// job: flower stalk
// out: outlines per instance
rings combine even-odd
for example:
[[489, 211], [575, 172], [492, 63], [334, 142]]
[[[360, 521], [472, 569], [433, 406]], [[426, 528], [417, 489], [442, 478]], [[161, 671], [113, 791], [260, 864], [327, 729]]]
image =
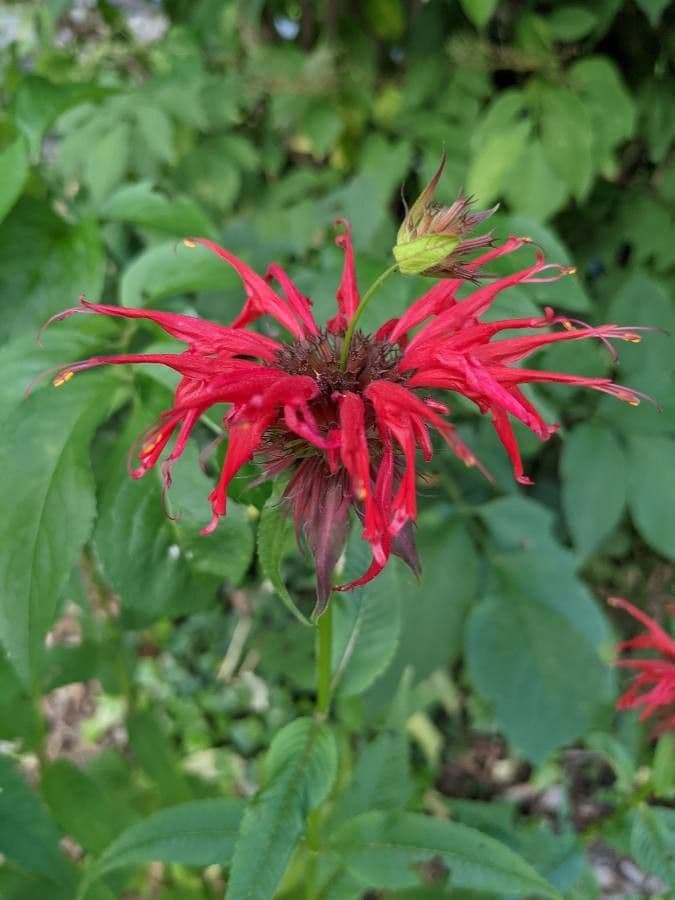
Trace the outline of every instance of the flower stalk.
[[332, 646], [332, 604], [328, 605], [318, 619], [316, 629], [316, 637], [317, 651], [316, 662], [317, 692], [316, 711], [319, 716], [326, 717], [329, 711], [331, 696]]
[[358, 322], [370, 301], [376, 292], [386, 279], [399, 268], [398, 263], [395, 263], [380, 274], [377, 279], [373, 282], [364, 295], [350, 323], [344, 336], [340, 359], [340, 366], [343, 371], [346, 367], [351, 341], [356, 329]]

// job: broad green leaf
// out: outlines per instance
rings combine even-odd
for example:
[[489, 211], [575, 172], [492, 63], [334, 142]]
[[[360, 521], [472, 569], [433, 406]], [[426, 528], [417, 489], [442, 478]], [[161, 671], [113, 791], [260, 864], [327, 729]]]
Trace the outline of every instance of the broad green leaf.
[[593, 128], [591, 117], [581, 100], [569, 90], [549, 89], [543, 93], [541, 119], [541, 138], [543, 151], [548, 161], [554, 170], [564, 181], [577, 199], [581, 200], [585, 198], [592, 184], [593, 164], [592, 158]]
[[[566, 275], [557, 282], [538, 285], [528, 285], [528, 296], [542, 305], [549, 305], [566, 310], [581, 311], [590, 309], [591, 303], [577, 275]], [[573, 266], [574, 262], [568, 250], [551, 229], [535, 221], [519, 215], [511, 215], [505, 223], [506, 233], [529, 237], [541, 248], [548, 262]]]
[[328, 796], [337, 773], [337, 750], [333, 736], [326, 725], [307, 718], [301, 718], [284, 727], [275, 737], [265, 759], [265, 779], [259, 792], [252, 800], [244, 816], [240, 834], [235, 849], [230, 878], [226, 895], [227, 900], [271, 900], [305, 829], [308, 815]]
[[84, 221], [72, 226], [55, 215], [48, 206], [33, 200], [22, 200], [0, 226], [0, 309], [3, 323], [0, 329], [0, 340], [29, 331], [36, 332], [52, 314], [76, 303], [79, 296], [84, 294], [93, 300], [98, 299], [103, 280], [104, 262], [98, 229], [93, 221]]
[[637, 528], [646, 542], [657, 551], [669, 559], [675, 561], [675, 440], [664, 437], [634, 435], [629, 438], [628, 451], [630, 466], [629, 496], [628, 501], [631, 514]]
[[462, 519], [449, 519], [435, 526], [421, 522], [416, 534], [421, 553], [422, 574], [418, 585], [403, 564], [392, 561], [389, 565], [397, 565], [399, 573], [398, 590], [402, 619], [398, 649], [389, 666], [368, 692], [368, 700], [377, 707], [389, 704], [406, 668], [412, 666], [416, 682], [425, 678], [435, 670], [452, 663], [462, 651], [462, 627], [468, 608], [476, 592], [479, 563], [475, 548]]
[[411, 813], [393, 814], [371, 812], [357, 818], [340, 830], [333, 839], [332, 847], [341, 857], [347, 869], [369, 887], [387, 889], [414, 887], [423, 883], [422, 864], [439, 859], [449, 871], [448, 880], [454, 887], [496, 892], [501, 895], [537, 896], [559, 898], [558, 892], [549, 884], [523, 859], [504, 845], [477, 830], [458, 823]]
[[545, 221], [558, 211], [564, 204], [568, 196], [568, 189], [546, 158], [541, 142], [536, 140], [530, 140], [510, 174], [504, 193], [510, 207], [517, 213], [532, 217], [539, 221]]
[[120, 305], [134, 307], [147, 306], [162, 298], [188, 292], [230, 290], [238, 284], [238, 280], [232, 269], [221, 259], [207, 250], [199, 248], [190, 248], [172, 242], [155, 246], [145, 251], [126, 268], [120, 283]]
[[129, 625], [140, 625], [165, 616], [174, 616], [205, 608], [214, 601], [217, 588], [224, 580], [238, 585], [251, 563], [254, 547], [252, 527], [244, 507], [234, 502], [228, 503], [228, 512], [211, 535], [201, 535], [200, 531], [210, 520], [210, 511], [207, 498], [213, 484], [200, 470], [197, 447], [191, 441], [172, 471], [172, 486], [167, 495], [168, 509], [163, 506], [161, 467], [157, 466], [137, 481], [128, 476], [126, 457], [135, 440], [152, 424], [154, 414], [139, 406], [129, 422], [107, 466], [108, 479], [101, 496], [99, 517], [94, 536], [96, 552], [107, 580], [120, 597], [123, 617]]
[[4, 653], [0, 649], [0, 683], [2, 687], [0, 694], [0, 740], [11, 740], [20, 739], [22, 743], [22, 749], [32, 749], [41, 738], [42, 724], [39, 712], [25, 688], [20, 681], [16, 673], [7, 660]]
[[[353, 591], [335, 594], [330, 601], [333, 607], [333, 644], [332, 649], [333, 687], [346, 696], [361, 694], [385, 670], [396, 652], [401, 626], [401, 598], [405, 591], [404, 585], [408, 579], [402, 572], [398, 561], [391, 560], [384, 571], [370, 583]], [[355, 557], [362, 562], [355, 565], [359, 575], [368, 568], [370, 554], [368, 545], [355, 533], [350, 543], [353, 566]], [[351, 580], [352, 574], [349, 569], [341, 578]]]
[[58, 831], [35, 792], [31, 789], [10, 758], [0, 754], [0, 853], [27, 872], [42, 876], [52, 882], [63, 884], [72, 882], [71, 872], [60, 850]]
[[0, 152], [0, 221], [3, 220], [20, 195], [27, 177], [29, 168], [28, 157], [25, 140], [20, 136], [11, 144]]
[[601, 425], [583, 423], [577, 426], [565, 439], [561, 456], [562, 502], [568, 526], [575, 546], [583, 558], [589, 557], [618, 524], [626, 507], [627, 487], [627, 465], [625, 453], [612, 432]]
[[515, 588], [504, 596], [484, 600], [475, 608], [469, 619], [466, 643], [467, 662], [469, 674], [478, 692], [493, 704], [497, 721], [506, 735], [527, 758], [541, 763], [550, 752], [582, 736], [596, 725], [600, 712], [609, 699], [608, 670], [592, 643], [577, 631], [557, 612], [526, 597]]
[[498, 0], [460, 0], [461, 5], [467, 16], [476, 27], [481, 28], [486, 25], [496, 9], [498, 4]]
[[84, 179], [91, 192], [94, 203], [99, 207], [118, 184], [123, 181], [127, 170], [131, 135], [130, 126], [124, 122], [120, 122], [107, 132], [91, 147], [87, 157], [84, 172]]
[[66, 759], [57, 759], [42, 771], [40, 784], [42, 793], [54, 819], [63, 832], [74, 838], [85, 850], [99, 854], [114, 838], [137, 818], [135, 813], [118, 800], [114, 793], [107, 791], [85, 772]]
[[9, 416], [0, 443], [0, 491], [5, 499], [5, 511], [0, 524], [0, 544], [14, 549], [0, 559], [0, 642], [24, 683], [30, 684], [36, 676], [43, 651], [44, 635], [52, 623], [60, 596], [79, 553], [92, 528], [95, 511], [94, 487], [88, 457], [88, 443], [95, 428], [112, 408], [113, 382], [104, 376], [93, 375], [80, 379], [58, 391], [43, 391], [31, 397]]
[[594, 134], [593, 147], [594, 165], [597, 169], [611, 161], [611, 155], [617, 144], [631, 136], [634, 130], [636, 121], [636, 111], [634, 102], [625, 87], [615, 63], [607, 56], [593, 56], [581, 60], [574, 64], [569, 71], [571, 82], [588, 109], [593, 123]]
[[[115, 870], [156, 862], [160, 862], [205, 868], [211, 865], [226, 865], [231, 857], [243, 813], [243, 801], [233, 798], [214, 798], [189, 802], [166, 808], [131, 826], [109, 845], [86, 874], [85, 883], [88, 888], [96, 880]], [[87, 895], [86, 888], [80, 892], [80, 899]]]
[[555, 39], [562, 41], [577, 41], [588, 35], [594, 28], [598, 22], [598, 17], [592, 10], [580, 5], [571, 5], [553, 8], [546, 18], [547, 24]]
[[307, 618], [298, 608], [290, 594], [283, 578], [281, 568], [284, 557], [296, 547], [292, 520], [281, 507], [281, 491], [275, 490], [266, 502], [261, 513], [257, 531], [257, 548], [258, 558], [263, 575], [270, 581], [276, 593], [295, 618], [304, 625], [311, 625]]
[[135, 225], [180, 237], [199, 236], [213, 236], [214, 230], [213, 225], [197, 203], [186, 197], [169, 198], [154, 189], [149, 182], [141, 182], [121, 187], [107, 200], [101, 211], [101, 217], [115, 221], [125, 221]]
[[525, 150], [531, 129], [531, 123], [527, 121], [518, 121], [509, 131], [493, 134], [474, 154], [467, 174], [466, 187], [467, 193], [475, 197], [477, 205], [484, 206], [497, 200], [507, 185], [511, 173], [518, 163]]

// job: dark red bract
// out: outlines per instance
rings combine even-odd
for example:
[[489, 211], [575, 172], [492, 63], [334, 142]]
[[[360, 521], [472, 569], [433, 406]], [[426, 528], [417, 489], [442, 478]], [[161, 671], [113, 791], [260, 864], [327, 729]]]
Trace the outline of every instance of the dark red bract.
[[[61, 312], [55, 320], [81, 312], [151, 320], [188, 347], [180, 354], [134, 354], [95, 357], [67, 367], [53, 381], [61, 385], [76, 372], [103, 364], [154, 363], [170, 367], [181, 375], [172, 405], [146, 435], [138, 454], [139, 465], [132, 474], [138, 478], [156, 464], [173, 438], [173, 446], [162, 465], [166, 484], [170, 483], [171, 469], [203, 413], [215, 404], [231, 404], [224, 422], [230, 440], [219, 480], [211, 494], [212, 520], [203, 531], [211, 532], [225, 513], [228, 486], [242, 466], [256, 456], [269, 476], [288, 473], [285, 501], [293, 514], [299, 538], [304, 538], [316, 560], [319, 612], [330, 596], [332, 573], [346, 541], [351, 507], [356, 511], [372, 551], [372, 564], [358, 580], [337, 589], [344, 590], [366, 583], [380, 572], [393, 552], [419, 571], [413, 531], [416, 514], [416, 451], [428, 462], [433, 455], [430, 432], [435, 430], [466, 465], [477, 463], [448, 420], [449, 408], [430, 396], [439, 389], [463, 394], [489, 416], [511, 460], [516, 480], [527, 483], [510, 419], [520, 421], [545, 441], [557, 427], [546, 423], [520, 389], [526, 383], [553, 382], [585, 386], [637, 405], [639, 394], [603, 378], [586, 378], [515, 366], [547, 344], [591, 338], [640, 340], [635, 331], [614, 325], [591, 327], [552, 314], [485, 323], [482, 318], [500, 292], [512, 285], [551, 281], [571, 271], [564, 267], [545, 263], [538, 251], [531, 266], [478, 287], [466, 299], [457, 300], [457, 289], [482, 266], [531, 242], [516, 236], [465, 265], [465, 275], [437, 283], [399, 318], [388, 321], [374, 336], [355, 332], [344, 367], [339, 362], [346, 330], [360, 303], [348, 224], [344, 232], [336, 241], [345, 251], [344, 273], [337, 294], [338, 313], [323, 329], [315, 322], [309, 301], [278, 266], [272, 266], [263, 279], [232, 254], [206, 239], [193, 239], [185, 243], [203, 245], [236, 269], [247, 295], [242, 311], [230, 327], [185, 315], [89, 303]], [[262, 316], [271, 316], [292, 335], [287, 344], [244, 328]], [[527, 329], [526, 335], [502, 337], [503, 333]]]

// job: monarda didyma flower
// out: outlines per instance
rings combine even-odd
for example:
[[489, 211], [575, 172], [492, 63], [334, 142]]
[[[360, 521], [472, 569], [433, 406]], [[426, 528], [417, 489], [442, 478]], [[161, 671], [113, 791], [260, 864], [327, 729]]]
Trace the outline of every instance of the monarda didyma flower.
[[[510, 419], [519, 420], [544, 441], [555, 432], [521, 391], [524, 384], [550, 382], [589, 387], [637, 406], [639, 394], [609, 380], [548, 372], [515, 365], [549, 344], [593, 338], [639, 341], [636, 331], [615, 325], [590, 327], [553, 314], [488, 322], [481, 320], [497, 296], [510, 286], [554, 280], [572, 270], [545, 262], [539, 251], [530, 266], [480, 286], [462, 301], [456, 295], [464, 280], [479, 275], [481, 267], [532, 242], [515, 236], [470, 261], [462, 260], [461, 277], [441, 280], [396, 319], [391, 319], [372, 335], [354, 329], [363, 306], [357, 284], [349, 225], [336, 241], [345, 251], [344, 271], [337, 293], [337, 315], [323, 327], [314, 320], [311, 304], [282, 269], [273, 264], [264, 279], [227, 250], [203, 238], [189, 239], [188, 246], [203, 245], [238, 271], [247, 295], [242, 311], [229, 327], [186, 315], [81, 302], [81, 306], [58, 313], [51, 321], [82, 313], [150, 320], [187, 346], [185, 352], [99, 356], [67, 366], [53, 380], [60, 386], [77, 372], [104, 364], [151, 363], [169, 367], [181, 376], [172, 405], [146, 435], [138, 453], [139, 465], [131, 474], [139, 478], [157, 463], [173, 437], [173, 445], [162, 464], [165, 484], [170, 485], [172, 467], [202, 415], [215, 404], [230, 404], [223, 421], [229, 440], [219, 480], [210, 495], [212, 519], [203, 532], [211, 532], [225, 513], [228, 486], [241, 467], [256, 457], [269, 479], [285, 473], [288, 478], [283, 501], [294, 518], [299, 539], [304, 539], [316, 560], [318, 613], [324, 609], [330, 595], [334, 569], [345, 545], [352, 508], [356, 512], [372, 551], [372, 562], [361, 578], [335, 589], [345, 591], [372, 580], [383, 568], [393, 552], [419, 573], [413, 528], [417, 512], [416, 490], [417, 450], [427, 462], [432, 458], [431, 431], [436, 431], [466, 465], [477, 464], [473, 454], [458, 437], [448, 417], [449, 408], [437, 399], [437, 390], [461, 393], [489, 416], [511, 460], [516, 480], [528, 485]], [[272, 317], [291, 337], [284, 343], [245, 328], [263, 315]], [[526, 335], [503, 337], [503, 333], [526, 329]]]
[[[641, 709], [640, 716], [642, 720], [653, 717], [657, 720], [656, 735], [675, 729], [675, 640], [643, 611], [622, 598], [609, 598], [609, 604], [624, 609], [645, 626], [647, 632], [617, 644], [617, 652], [622, 653], [647, 650], [655, 653], [654, 658], [620, 658], [615, 665], [634, 671], [635, 675], [632, 685], [621, 697], [616, 705], [618, 709]], [[675, 607], [671, 607], [671, 612], [675, 613]]]

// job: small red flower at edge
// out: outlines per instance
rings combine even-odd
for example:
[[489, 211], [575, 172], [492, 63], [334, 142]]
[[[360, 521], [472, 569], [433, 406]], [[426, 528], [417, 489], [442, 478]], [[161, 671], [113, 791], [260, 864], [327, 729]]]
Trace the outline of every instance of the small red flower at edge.
[[[636, 671], [632, 686], [621, 696], [617, 704], [617, 709], [630, 709], [641, 708], [640, 719], [655, 717], [659, 720], [654, 733], [659, 734], [675, 729], [675, 640], [643, 611], [622, 598], [610, 598], [608, 602], [614, 606], [624, 609], [647, 628], [646, 633], [617, 644], [618, 653], [636, 650], [653, 650], [657, 655], [653, 658], [624, 658], [617, 660], [616, 666]], [[670, 610], [675, 616], [675, 606]]]
[[[162, 464], [165, 484], [170, 485], [172, 465], [181, 454], [200, 417], [214, 404], [231, 404], [223, 422], [230, 438], [219, 481], [209, 496], [213, 518], [203, 533], [211, 532], [225, 513], [228, 486], [241, 467], [255, 456], [268, 477], [289, 473], [283, 501], [294, 517], [298, 539], [304, 538], [317, 563], [317, 613], [324, 609], [331, 592], [333, 571], [347, 541], [350, 507], [355, 510], [372, 551], [372, 564], [360, 578], [336, 590], [347, 590], [372, 580], [383, 568], [393, 552], [419, 572], [413, 527], [416, 517], [416, 451], [428, 462], [432, 456], [431, 430], [435, 430], [467, 466], [477, 462], [447, 419], [449, 408], [429, 395], [434, 390], [457, 392], [472, 400], [482, 413], [488, 413], [520, 483], [528, 484], [511, 423], [513, 417], [546, 441], [558, 427], [547, 423], [520, 389], [527, 383], [553, 382], [589, 387], [637, 406], [640, 394], [604, 378], [590, 378], [514, 366], [548, 344], [592, 338], [640, 341], [636, 331], [614, 325], [591, 327], [552, 314], [487, 322], [481, 319], [500, 292], [513, 285], [552, 281], [572, 270], [545, 262], [540, 252], [529, 267], [479, 286], [465, 300], [455, 297], [460, 286], [483, 266], [532, 242], [514, 236], [465, 265], [465, 275], [440, 281], [397, 318], [389, 320], [374, 335], [355, 331], [344, 366], [340, 360], [345, 333], [360, 303], [349, 225], [340, 219], [345, 229], [336, 241], [346, 254], [337, 300], [338, 315], [321, 328], [314, 319], [310, 303], [281, 268], [273, 264], [264, 279], [228, 251], [204, 238], [186, 240], [187, 246], [204, 245], [236, 270], [247, 292], [243, 309], [229, 327], [191, 316], [85, 302], [55, 315], [50, 322], [81, 312], [150, 320], [187, 345], [183, 353], [98, 356], [69, 366], [58, 373], [53, 383], [60, 386], [79, 371], [103, 364], [152, 363], [169, 367], [181, 375], [172, 405], [146, 435], [132, 476], [141, 477], [157, 462], [173, 436], [173, 447]], [[287, 344], [245, 329], [247, 325], [268, 314], [291, 334]], [[501, 333], [542, 328], [542, 334], [503, 337]]]

